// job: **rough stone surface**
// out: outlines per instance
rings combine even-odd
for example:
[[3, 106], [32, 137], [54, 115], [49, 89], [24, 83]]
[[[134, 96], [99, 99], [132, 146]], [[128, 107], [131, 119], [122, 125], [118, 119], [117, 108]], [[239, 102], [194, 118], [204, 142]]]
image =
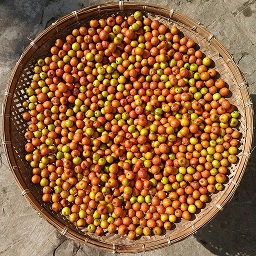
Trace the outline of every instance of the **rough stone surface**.
[[[39, 217], [22, 196], [8, 167], [0, 147], [0, 256], [7, 256], [17, 255], [22, 256], [101, 256], [113, 255], [75, 242], [62, 236], [49, 224], [43, 219]], [[195, 235], [169, 247], [143, 254], [148, 256], [155, 255], [164, 256], [171, 255], [180, 256], [202, 255], [206, 256], [215, 255], [255, 255], [256, 247], [255, 239], [256, 227], [255, 221], [256, 193], [255, 187], [256, 179], [254, 168], [256, 156], [253, 152], [245, 175], [232, 201], [207, 225], [198, 231]], [[255, 26], [256, 14], [256, 0], [210, 0], [206, 1], [200, 0], [161, 0], [162, 5], [171, 8], [189, 16], [194, 20], [199, 21], [221, 40], [224, 45], [234, 57], [248, 81], [253, 102], [256, 103], [256, 76], [256, 30]], [[23, 50], [29, 43], [29, 38], [33, 39], [39, 32], [56, 20], [71, 11], [91, 5], [106, 2], [94, 0], [85, 1], [43, 0], [39, 1], [33, 0], [0, 0], [0, 76], [1, 99], [11, 71]], [[149, 1], [145, 2], [160, 3], [155, 0]]]

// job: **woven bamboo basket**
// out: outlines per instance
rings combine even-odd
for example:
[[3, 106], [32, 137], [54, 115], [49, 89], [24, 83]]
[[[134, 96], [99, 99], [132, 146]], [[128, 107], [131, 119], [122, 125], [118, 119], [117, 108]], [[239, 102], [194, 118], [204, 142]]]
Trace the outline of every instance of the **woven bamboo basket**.
[[[75, 11], [55, 22], [36, 37], [24, 51], [17, 63], [10, 78], [5, 94], [3, 105], [3, 139], [5, 152], [12, 172], [24, 196], [34, 208], [41, 215], [63, 235], [89, 245], [105, 250], [116, 252], [141, 252], [160, 248], [179, 241], [194, 233], [213, 218], [233, 196], [239, 184], [245, 170], [250, 154], [253, 136], [253, 111], [246, 81], [231, 56], [219, 41], [208, 31], [204, 27], [185, 16], [175, 11], [150, 4], [143, 4], [121, 1], [117, 3], [108, 3]], [[52, 211], [49, 205], [42, 202], [41, 197], [41, 187], [33, 185], [31, 181], [31, 169], [28, 163], [24, 160], [25, 156], [24, 146], [25, 142], [24, 134], [28, 124], [22, 119], [21, 115], [24, 111], [22, 103], [27, 97], [25, 90], [30, 84], [34, 66], [38, 58], [48, 57], [50, 48], [57, 38], [64, 38], [73, 28], [77, 28], [82, 25], [86, 25], [91, 18], [100, 18], [120, 14], [124, 16], [130, 15], [136, 10], [141, 10], [145, 16], [157, 19], [167, 25], [175, 24], [189, 38], [193, 39], [204, 53], [213, 59], [216, 69], [227, 83], [232, 93], [230, 101], [236, 105], [241, 115], [239, 129], [242, 134], [240, 143], [238, 156], [239, 160], [237, 164], [233, 164], [229, 170], [228, 180], [223, 191], [212, 195], [209, 203], [190, 221], [181, 221], [175, 224], [175, 228], [160, 236], [144, 236], [132, 242], [128, 239], [117, 234], [108, 234], [101, 237], [83, 231], [79, 229], [60, 214]]]

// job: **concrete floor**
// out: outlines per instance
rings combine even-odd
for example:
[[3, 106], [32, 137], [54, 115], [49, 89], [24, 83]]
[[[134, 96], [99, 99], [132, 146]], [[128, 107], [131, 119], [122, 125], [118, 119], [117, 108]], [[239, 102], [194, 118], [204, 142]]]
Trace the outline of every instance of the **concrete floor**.
[[[77, 243], [60, 235], [55, 229], [44, 220], [40, 218], [22, 196], [8, 168], [0, 147], [0, 164], [0, 256], [53, 256], [112, 255]], [[255, 166], [256, 154], [252, 153], [245, 175], [232, 201], [207, 225], [192, 236], [174, 245], [155, 251], [145, 253], [146, 256], [157, 255], [161, 256], [174, 255], [190, 256], [199, 255], [209, 256], [214, 255], [256, 255], [256, 225], [255, 221], [256, 217], [256, 177]], [[222, 41], [225, 46], [233, 56], [248, 80], [252, 99], [256, 104], [256, 28], [255, 24], [256, 18], [256, 0], [166, 0], [158, 1], [148, 1], [158, 3], [181, 12], [200, 22]], [[99, 2], [98, 0], [78, 0], [74, 1], [52, 0], [0, 0], [0, 77], [1, 99], [11, 71], [23, 50], [29, 43], [28, 37], [32, 39], [47, 26], [64, 15], [80, 8]]]

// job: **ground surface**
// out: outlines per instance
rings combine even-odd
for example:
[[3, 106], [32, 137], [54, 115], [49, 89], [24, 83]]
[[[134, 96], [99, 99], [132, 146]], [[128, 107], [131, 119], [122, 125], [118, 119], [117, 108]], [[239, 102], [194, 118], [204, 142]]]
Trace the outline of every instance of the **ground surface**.
[[[77, 243], [60, 235], [55, 229], [44, 220], [40, 218], [22, 196], [18, 188], [2, 154], [1, 153], [0, 165], [0, 256], [71, 256], [76, 255], [101, 256], [110, 254]], [[256, 179], [255, 164], [256, 156], [253, 152], [246, 172], [233, 200], [207, 225], [194, 235], [181, 242], [157, 251], [145, 253], [146, 256], [156, 255], [163, 256], [171, 255], [176, 256], [181, 255], [185, 256], [202, 255], [206, 256], [215, 255], [255, 255], [256, 249], [256, 225], [255, 220], [256, 192], [255, 187]], [[256, 16], [256, 0], [250, 0], [170, 0], [154, 1], [147, 2], [158, 2], [165, 6], [181, 12], [200, 22], [222, 41], [225, 46], [233, 56], [248, 80], [252, 99], [256, 104], [256, 28], [255, 24]], [[0, 0], [0, 80], [1, 100], [11, 71], [23, 50], [29, 42], [28, 38], [32, 39], [42, 30], [57, 19], [70, 12], [100, 2], [96, 0], [78, 0], [74, 1], [54, 0], [36, 0]]]

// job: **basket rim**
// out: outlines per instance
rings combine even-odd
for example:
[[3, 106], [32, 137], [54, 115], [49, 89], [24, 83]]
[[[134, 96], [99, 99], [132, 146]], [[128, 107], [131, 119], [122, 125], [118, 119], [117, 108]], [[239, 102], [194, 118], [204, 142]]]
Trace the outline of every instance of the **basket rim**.
[[[3, 146], [9, 166], [16, 181], [26, 199], [38, 213], [42, 216], [62, 234], [92, 246], [106, 250], [120, 253], [152, 250], [163, 247], [167, 244], [177, 242], [196, 232], [200, 228], [209, 222], [224, 206], [228, 202], [232, 199], [245, 171], [248, 161], [252, 146], [253, 136], [253, 109], [248, 89], [246, 80], [230, 54], [218, 39], [214, 36], [205, 28], [186, 16], [177, 12], [155, 4], [127, 2], [120, 1], [122, 4], [114, 2], [90, 6], [73, 12], [61, 18], [44, 30], [26, 47], [16, 64], [10, 77], [4, 97], [2, 110]], [[246, 117], [245, 147], [247, 150], [242, 157], [240, 164], [241, 168], [238, 170], [233, 178], [233, 182], [225, 189], [226, 193], [222, 197], [218, 199], [217, 204], [209, 210], [206, 215], [199, 218], [193, 224], [182, 229], [181, 235], [171, 238], [161, 236], [157, 239], [152, 241], [148, 244], [138, 243], [142, 246], [140, 251], [137, 246], [127, 246], [115, 244], [111, 245], [90, 238], [87, 234], [82, 235], [70, 229], [62, 223], [54, 216], [49, 213], [40, 203], [28, 188], [20, 172], [15, 159], [15, 155], [12, 144], [10, 129], [11, 116], [10, 111], [12, 100], [12, 95], [18, 81], [22, 73], [24, 64], [26, 64], [37, 48], [42, 46], [45, 39], [46, 40], [50, 33], [54, 33], [60, 29], [64, 29], [66, 24], [72, 24], [91, 16], [92, 14], [96, 14], [106, 11], [115, 13], [115, 11], [122, 11], [122, 7], [126, 10], [139, 10], [148, 12], [166, 17], [189, 28], [204, 37], [216, 48], [231, 71], [238, 85], [246, 85], [240, 87], [243, 100], [246, 105], [245, 117]]]

